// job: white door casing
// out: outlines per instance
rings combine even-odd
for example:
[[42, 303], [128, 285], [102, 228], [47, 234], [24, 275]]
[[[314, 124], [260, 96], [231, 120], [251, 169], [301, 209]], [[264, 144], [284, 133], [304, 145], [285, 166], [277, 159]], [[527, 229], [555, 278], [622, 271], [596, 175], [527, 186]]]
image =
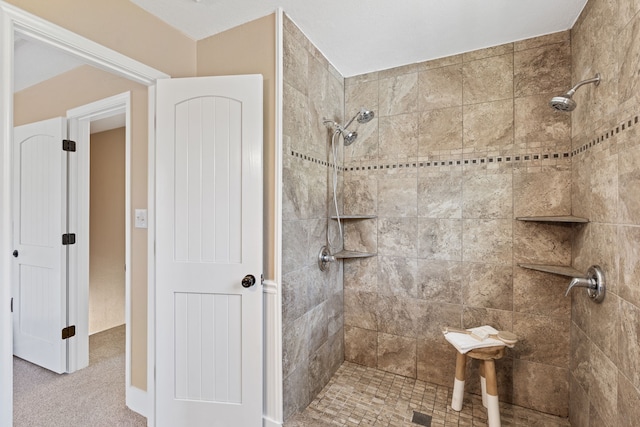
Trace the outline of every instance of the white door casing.
[[[169, 78], [167, 74], [162, 72], [34, 15], [4, 1], [0, 1], [0, 85], [3, 89], [0, 93], [0, 134], [2, 134], [2, 147], [0, 151], [0, 198], [5, 209], [0, 212], [0, 275], [1, 279], [0, 284], [0, 427], [12, 427], [13, 387], [12, 355], [13, 351], [12, 314], [8, 308], [13, 295], [11, 282], [14, 264], [11, 254], [13, 250], [12, 224], [13, 220], [12, 180], [13, 158], [13, 98], [14, 32], [39, 41], [49, 46], [59, 48], [83, 60], [87, 63], [147, 86], [149, 93], [149, 187], [149, 214], [152, 219], [155, 193], [152, 188], [154, 176], [154, 156], [155, 144], [153, 119], [155, 115], [155, 84], [158, 79]], [[155, 290], [154, 286], [155, 260], [153, 253], [154, 231], [149, 229], [148, 288], [148, 306], [153, 307], [155, 303]], [[148, 365], [153, 368], [155, 333], [154, 310], [149, 309], [148, 338], [150, 344], [148, 354]], [[155, 389], [153, 375], [149, 375], [147, 391], [152, 402]], [[147, 417], [150, 425], [154, 425], [153, 412], [149, 411]]]
[[66, 118], [56, 118], [17, 127], [14, 131], [13, 228], [14, 249], [13, 288], [13, 319], [14, 355], [57, 373], [65, 373], [67, 365], [67, 346], [62, 337], [62, 329], [67, 326], [67, 246], [62, 245], [62, 234], [67, 232], [67, 152], [62, 150], [62, 141], [66, 136]]
[[[52, 47], [60, 48], [92, 65], [99, 67], [147, 86], [149, 95], [148, 100], [148, 148], [149, 152], [148, 195], [149, 222], [148, 239], [148, 359], [148, 382], [149, 410], [146, 414], [150, 426], [154, 425], [155, 385], [155, 302], [155, 278], [156, 272], [154, 248], [155, 242], [155, 119], [155, 84], [160, 79], [167, 79], [168, 75], [25, 11], [15, 6], [0, 0], [0, 86], [6, 90], [0, 91], [0, 130], [3, 147], [0, 151], [0, 198], [5, 209], [0, 214], [0, 244], [3, 254], [0, 258], [0, 274], [2, 281], [0, 288], [0, 382], [0, 427], [12, 427], [12, 316], [8, 309], [12, 295], [11, 280], [13, 263], [12, 218], [12, 190], [13, 96], [12, 88], [13, 60], [13, 32], [35, 39]], [[281, 424], [282, 416], [281, 369], [271, 368], [276, 378], [268, 381], [272, 404], [267, 403], [267, 414], [271, 414], [274, 426]], [[278, 293], [276, 308], [269, 321], [280, 316], [279, 292], [280, 272], [272, 286]], [[276, 138], [276, 174], [281, 173], [281, 136]], [[280, 334], [281, 328], [275, 326], [272, 331], [273, 345], [279, 351]], [[281, 64], [277, 70], [278, 97], [277, 102], [281, 104], [282, 68]], [[275, 246], [269, 249], [277, 260], [280, 254], [279, 243], [280, 239], [276, 239]], [[280, 34], [278, 48], [282, 50], [282, 25], [278, 24], [276, 31]], [[279, 229], [279, 214], [268, 226]], [[276, 119], [276, 130], [281, 135], [281, 119]], [[274, 353], [274, 366], [279, 363], [280, 358]], [[282, 62], [282, 54], [277, 54], [278, 62]], [[282, 108], [280, 104], [275, 114], [280, 114]], [[278, 183], [275, 194], [281, 190]], [[279, 262], [275, 261], [275, 268], [278, 269]], [[276, 209], [280, 209], [280, 203], [276, 203]], [[278, 177], [276, 183], [282, 182]]]
[[[158, 81], [156, 140], [156, 313], [156, 359], [155, 420], [157, 426], [181, 426], [256, 427], [262, 425], [263, 386], [262, 337], [262, 288], [261, 283], [263, 240], [262, 165], [262, 75], [190, 78]], [[256, 284], [246, 289], [240, 283], [247, 274], [255, 278]]]
[[[131, 191], [130, 168], [130, 148], [131, 144], [130, 129], [130, 93], [127, 92], [80, 106], [67, 111], [69, 139], [76, 141], [77, 150], [69, 160], [69, 185], [68, 189], [69, 205], [69, 222], [76, 233], [76, 244], [69, 247], [69, 322], [76, 326], [76, 338], [69, 342], [69, 373], [87, 367], [89, 363], [89, 257], [90, 229], [89, 225], [90, 183], [90, 156], [91, 122], [116, 115], [125, 114], [125, 211], [121, 213], [125, 218], [125, 265], [130, 265], [131, 240], [130, 217], [127, 213], [131, 210], [130, 195]], [[130, 383], [130, 329], [129, 302], [131, 274], [129, 269], [125, 273], [125, 297], [126, 301], [125, 322], [127, 328], [126, 357], [127, 387]]]

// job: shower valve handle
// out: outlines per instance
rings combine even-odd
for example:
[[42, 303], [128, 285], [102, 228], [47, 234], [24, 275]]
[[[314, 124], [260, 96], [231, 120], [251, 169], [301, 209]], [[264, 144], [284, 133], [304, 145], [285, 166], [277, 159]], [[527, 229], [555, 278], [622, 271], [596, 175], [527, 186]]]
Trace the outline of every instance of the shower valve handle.
[[590, 299], [595, 302], [598, 303], [602, 302], [605, 296], [606, 291], [604, 273], [600, 267], [596, 265], [591, 265], [588, 270], [585, 277], [577, 277], [572, 279], [564, 296], [568, 296], [572, 288], [577, 287], [582, 287], [587, 288], [587, 292]]
[[327, 264], [331, 262], [335, 262], [336, 260], [335, 256], [331, 255], [328, 248], [324, 245], [320, 250], [319, 254], [318, 255], [318, 265], [321, 271], [325, 271], [328, 267]]
[[570, 283], [566, 291], [565, 296], [568, 296], [572, 288], [577, 287], [583, 287], [591, 289], [595, 289], [597, 286], [595, 282], [592, 279], [588, 278], [573, 278]]

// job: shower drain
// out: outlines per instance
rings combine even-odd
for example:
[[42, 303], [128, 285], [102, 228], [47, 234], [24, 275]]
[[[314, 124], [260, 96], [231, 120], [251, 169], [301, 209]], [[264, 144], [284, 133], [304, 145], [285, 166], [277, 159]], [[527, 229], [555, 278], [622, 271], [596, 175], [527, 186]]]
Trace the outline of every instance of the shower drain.
[[414, 410], [412, 419], [412, 423], [423, 426], [430, 427], [431, 427], [432, 417], [428, 415], [415, 411]]

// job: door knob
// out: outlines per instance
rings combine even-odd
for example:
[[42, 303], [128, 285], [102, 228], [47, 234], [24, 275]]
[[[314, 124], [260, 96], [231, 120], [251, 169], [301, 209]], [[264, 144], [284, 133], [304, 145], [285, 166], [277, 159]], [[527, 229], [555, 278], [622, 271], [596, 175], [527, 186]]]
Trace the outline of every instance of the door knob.
[[252, 275], [247, 275], [243, 278], [241, 283], [244, 288], [249, 288], [254, 285], [255, 285], [256, 280], [254, 276]]
[[12, 253], [15, 258], [17, 258], [19, 254], [18, 250], [14, 250], [13, 253]]

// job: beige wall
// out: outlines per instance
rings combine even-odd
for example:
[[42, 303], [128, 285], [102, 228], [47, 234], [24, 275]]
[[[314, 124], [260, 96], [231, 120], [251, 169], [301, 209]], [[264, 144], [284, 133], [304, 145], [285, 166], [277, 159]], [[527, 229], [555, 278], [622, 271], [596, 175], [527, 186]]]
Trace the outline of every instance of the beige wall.
[[173, 77], [195, 76], [196, 54], [196, 43], [177, 30], [127, 0], [59, 0], [53, 1], [31, 0], [8, 0], [8, 2], [24, 10], [148, 65], [166, 73]]
[[[265, 78], [264, 88], [265, 168], [265, 195], [266, 213], [265, 224], [273, 222], [274, 215], [275, 111], [275, 14], [265, 17], [197, 43], [126, 0], [101, 1], [61, 0], [53, 3], [36, 0], [10, 0], [9, 2], [27, 11], [97, 42], [175, 77], [189, 77], [197, 75], [263, 74]], [[145, 87], [87, 66], [83, 66], [45, 83], [22, 91], [15, 98], [14, 124], [18, 125], [50, 117], [65, 115], [68, 109], [126, 91], [132, 91], [132, 208], [147, 208], [147, 91]], [[146, 390], [147, 326], [147, 234], [145, 229], [132, 229], [132, 385]], [[266, 251], [266, 278], [272, 277], [274, 269], [271, 252]], [[274, 236], [271, 232], [266, 238], [268, 247], [273, 247]]]
[[[20, 7], [86, 37], [176, 77], [261, 73], [264, 77], [265, 193], [266, 224], [274, 223], [275, 163], [275, 62], [276, 58], [275, 35], [275, 15], [268, 16], [211, 38], [195, 43], [139, 9], [126, 0], [103, 1], [61, 0], [54, 3], [28, 0], [9, 0]], [[138, 87], [118, 78], [86, 68], [73, 71], [53, 81], [46, 87], [47, 99], [42, 100], [43, 86], [16, 95], [15, 123], [20, 124], [46, 117], [65, 114], [67, 109], [126, 90], [133, 90], [132, 208], [147, 206], [147, 157], [146, 88]], [[133, 230], [132, 297], [132, 384], [146, 390], [146, 317], [147, 313], [146, 272], [146, 230]], [[273, 254], [266, 250], [265, 272], [268, 279], [274, 277]], [[273, 247], [275, 238], [272, 231], [265, 238], [267, 247]], [[96, 79], [88, 78], [85, 74], [94, 75]], [[199, 58], [196, 73], [196, 54]], [[91, 80], [89, 84], [84, 84], [85, 79]]]
[[[126, 0], [61, 0], [54, 2], [43, 2], [39, 0], [9, 0], [8, 2], [31, 13], [175, 77], [195, 76], [196, 72], [196, 43], [172, 27]], [[67, 109], [78, 106], [126, 91], [132, 90], [132, 208], [147, 208], [147, 150], [148, 144], [147, 123], [147, 91], [145, 87], [86, 66], [49, 81], [46, 85], [29, 88], [15, 96], [15, 125], [55, 116], [65, 115]], [[132, 234], [132, 299], [132, 385], [146, 390], [147, 330], [147, 234], [144, 229], [133, 229]], [[43, 93], [48, 93], [46, 100], [41, 97]]]
[[590, 0], [572, 30], [572, 84], [600, 73], [603, 81], [598, 86], [590, 85], [580, 88], [574, 96], [578, 106], [571, 115], [573, 148], [572, 167], [572, 201], [574, 214], [589, 218], [590, 222], [581, 228], [574, 242], [573, 264], [582, 272], [593, 264], [601, 265], [605, 273], [607, 293], [601, 305], [590, 302], [583, 289], [572, 291], [571, 353], [570, 368], [570, 420], [573, 427], [604, 427], [637, 426], [640, 418], [640, 123], [640, 2], [632, 0]]
[[[50, 80], [24, 90], [14, 95], [14, 124], [19, 125], [58, 116], [65, 116], [67, 110], [128, 91], [131, 92], [132, 117], [131, 178], [132, 188], [131, 192], [132, 208], [147, 208], [147, 152], [148, 148], [147, 87], [88, 66], [81, 66]], [[132, 292], [131, 296], [132, 310], [131, 326], [132, 330], [132, 385], [146, 390], [147, 326], [147, 229], [134, 229], [132, 231]]]
[[89, 293], [89, 334], [100, 332], [125, 323], [125, 148], [125, 128], [119, 128], [91, 135], [90, 146], [90, 274]]
[[[265, 235], [265, 248], [273, 248], [275, 239], [272, 227], [266, 227], [267, 224], [273, 224], [275, 220], [275, 119], [276, 50], [275, 33], [275, 13], [250, 22], [214, 36], [197, 42], [197, 76], [252, 74], [262, 74], [264, 78], [263, 86], [264, 130], [264, 191], [265, 214], [264, 223], [267, 231]], [[265, 250], [264, 270], [266, 279], [274, 279], [274, 257], [271, 251]]]

